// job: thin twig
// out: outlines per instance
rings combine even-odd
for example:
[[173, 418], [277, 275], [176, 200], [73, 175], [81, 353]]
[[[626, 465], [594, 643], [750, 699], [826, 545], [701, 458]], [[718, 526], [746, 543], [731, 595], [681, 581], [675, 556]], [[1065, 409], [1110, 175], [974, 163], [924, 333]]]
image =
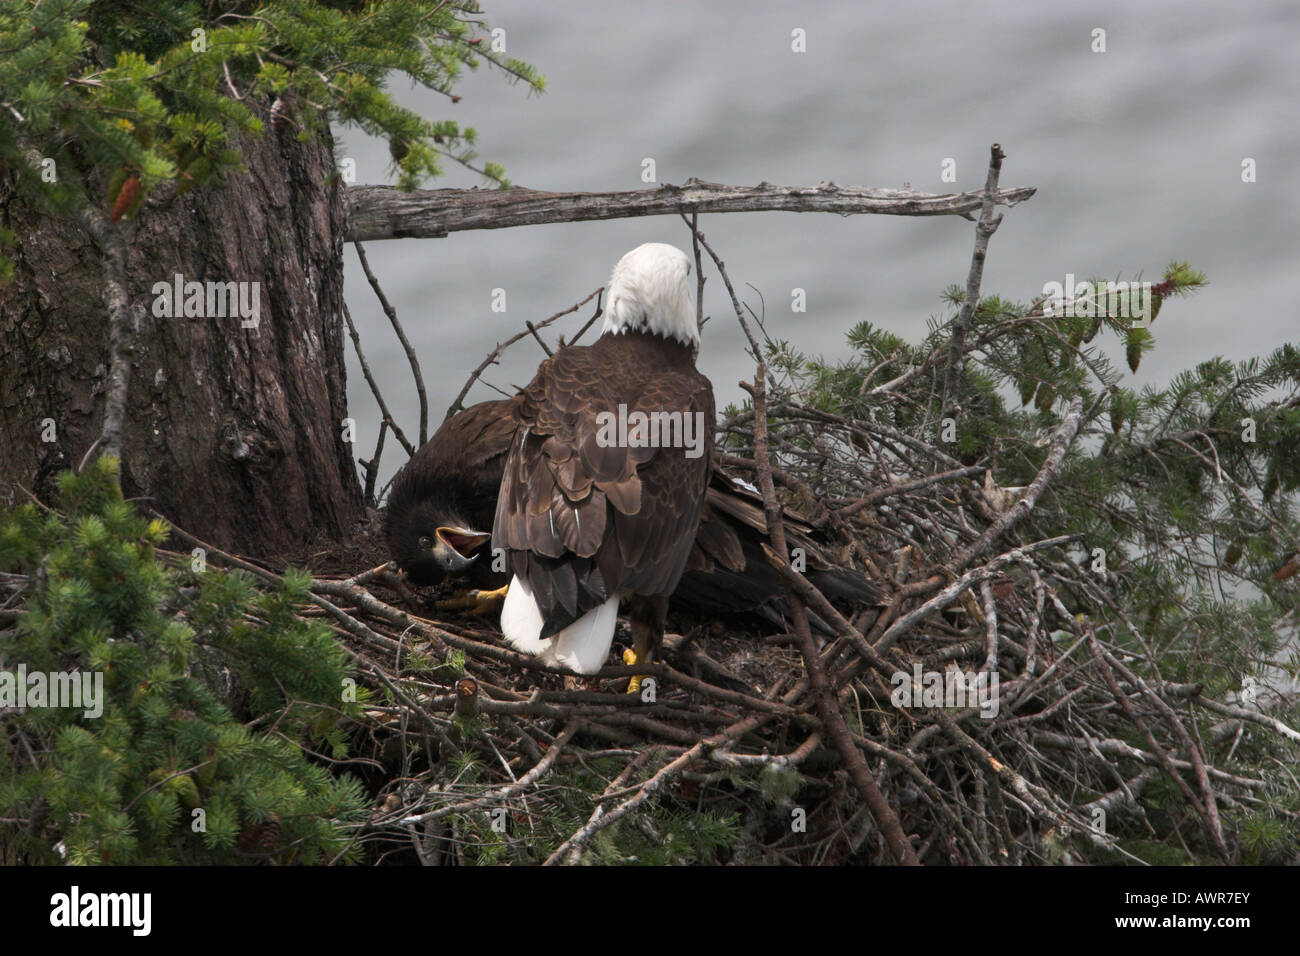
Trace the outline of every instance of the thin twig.
[[[505, 349], [531, 334], [536, 336], [538, 330], [547, 326], [564, 316], [576, 311], [589, 301], [603, 293], [605, 288], [601, 287], [577, 303], [529, 327], [497, 345], [473, 371], [444, 416], [448, 419], [463, 409], [463, 402], [473, 384], [488, 367], [496, 362]], [[598, 306], [597, 314], [586, 324], [590, 325], [601, 312]], [[585, 325], [579, 334], [586, 329]]]
[[395, 332], [408, 359], [415, 381], [420, 407], [419, 442], [421, 447], [428, 441], [428, 403], [422, 374], [416, 353], [405, 333], [394, 308], [384, 293], [370, 266], [361, 242], [357, 240], [354, 244], [363, 270]]
[[343, 303], [343, 313], [363, 374], [374, 396], [383, 416], [383, 422], [387, 424], [409, 456], [414, 455], [415, 447], [407, 438], [396, 422], [387, 406], [362, 350], [358, 333], [346, 304]]

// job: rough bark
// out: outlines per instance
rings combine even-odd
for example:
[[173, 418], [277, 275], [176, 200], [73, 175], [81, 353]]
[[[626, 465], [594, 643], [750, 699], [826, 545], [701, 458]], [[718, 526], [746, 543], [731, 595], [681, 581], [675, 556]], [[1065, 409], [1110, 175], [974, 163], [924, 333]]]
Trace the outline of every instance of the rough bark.
[[[351, 450], [341, 434], [346, 402], [342, 309], [342, 243], [345, 209], [328, 141], [298, 142], [294, 134], [269, 124], [263, 138], [241, 142], [249, 172], [139, 210], [133, 223], [115, 224], [128, 237], [127, 284], [134, 323], [129, 393], [121, 437], [123, 490], [218, 546], [265, 557], [298, 553], [308, 541], [346, 540], [364, 513]], [[46, 494], [54, 471], [78, 464], [102, 430], [109, 347], [100, 246], [73, 216], [55, 216], [30, 196], [17, 194], [10, 172], [0, 168], [0, 220], [17, 235], [15, 281], [0, 289], [0, 496], [15, 501], [18, 483]], [[260, 282], [260, 325], [243, 329], [239, 318], [159, 318], [153, 314], [155, 282], [170, 282], [177, 272], [187, 280]], [[54, 420], [56, 442], [41, 441], [44, 419]], [[102, 176], [92, 178], [92, 200], [103, 196]]]

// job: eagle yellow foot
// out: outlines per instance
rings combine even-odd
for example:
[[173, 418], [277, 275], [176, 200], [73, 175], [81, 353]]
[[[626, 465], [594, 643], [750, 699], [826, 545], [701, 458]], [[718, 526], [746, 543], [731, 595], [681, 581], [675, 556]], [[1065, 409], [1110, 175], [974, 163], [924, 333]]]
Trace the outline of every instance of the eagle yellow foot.
[[[639, 675], [631, 677], [627, 689], [628, 694], [640, 693], [641, 683], [646, 675]], [[635, 666], [639, 661], [636, 652], [631, 648], [626, 648], [623, 652], [622, 658], [624, 663], [629, 666]]]
[[454, 597], [437, 601], [436, 606], [439, 610], [454, 611], [462, 611], [469, 614], [486, 615], [499, 612], [508, 590], [508, 585], [492, 590], [470, 590]]

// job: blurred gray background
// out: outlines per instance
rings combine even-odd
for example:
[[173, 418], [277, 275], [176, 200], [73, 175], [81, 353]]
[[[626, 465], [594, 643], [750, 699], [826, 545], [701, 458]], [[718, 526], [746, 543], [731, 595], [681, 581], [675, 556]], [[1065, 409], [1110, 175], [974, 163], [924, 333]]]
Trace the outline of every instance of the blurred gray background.
[[[1007, 150], [1001, 185], [1039, 187], [1035, 198], [1010, 210], [991, 244], [982, 290], [1025, 301], [1066, 274], [1158, 278], [1168, 261], [1178, 257], [1207, 272], [1211, 285], [1197, 296], [1169, 303], [1152, 330], [1157, 344], [1133, 379], [1155, 385], [1214, 354], [1241, 360], [1300, 337], [1295, 285], [1300, 238], [1299, 4], [1153, 2], [1084, 4], [925, 2], [907, 4], [733, 2], [652, 4], [484, 0], [486, 20], [506, 30], [507, 53], [533, 64], [549, 82], [546, 94], [533, 96], [485, 66], [461, 82], [459, 104], [399, 80], [393, 88], [400, 101], [433, 118], [453, 118], [479, 129], [481, 158], [502, 162], [515, 185], [557, 190], [641, 189], [642, 158], [656, 159], [658, 183], [680, 183], [691, 176], [731, 184], [835, 182], [940, 192], [982, 188], [992, 141]], [[746, 300], [760, 308], [750, 282], [765, 296], [768, 331], [814, 356], [842, 354], [845, 331], [865, 318], [916, 342], [942, 308], [939, 291], [966, 278], [975, 226], [964, 219], [752, 213], [701, 216], [701, 226]], [[370, 242], [367, 254], [423, 363], [434, 429], [467, 377], [496, 342], [584, 297], [604, 282], [619, 255], [643, 241], [669, 241], [689, 250], [689, 230], [674, 216], [459, 233], [444, 239]], [[418, 430], [418, 402], [404, 356], [349, 246], [345, 251], [347, 300], [390, 408], [413, 440]], [[700, 360], [722, 406], [742, 397], [735, 382], [754, 373], [721, 283], [707, 263], [706, 326]], [[386, 143], [340, 127], [340, 155], [355, 158], [360, 183], [394, 182]], [[349, 347], [349, 410], [358, 423], [357, 453], [368, 458], [378, 429], [378, 410]], [[543, 353], [525, 339], [483, 377], [506, 391], [529, 381]], [[479, 185], [473, 173], [451, 169], [430, 188]], [[592, 314], [590, 304], [547, 332], [570, 335]], [[380, 478], [386, 481], [406, 457], [390, 440]], [[806, 289], [807, 313], [791, 313], [791, 289]], [[941, 162], [956, 159], [957, 184], [940, 182]], [[1241, 182], [1243, 158], [1257, 161], [1257, 183]], [[1105, 29], [1107, 53], [1091, 53], [1092, 30]], [[491, 312], [493, 288], [506, 289], [507, 312]], [[791, 52], [791, 32], [805, 30], [807, 53]], [[479, 383], [466, 403], [496, 395]], [[1123, 346], [1101, 340], [1121, 366]]]

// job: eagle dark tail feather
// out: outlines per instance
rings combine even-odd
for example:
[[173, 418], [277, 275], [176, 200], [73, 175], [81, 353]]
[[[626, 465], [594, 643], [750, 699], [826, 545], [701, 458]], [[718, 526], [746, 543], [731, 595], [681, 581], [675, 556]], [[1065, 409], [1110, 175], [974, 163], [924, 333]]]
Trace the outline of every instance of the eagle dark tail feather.
[[834, 567], [829, 569], [809, 571], [807, 575], [808, 580], [824, 594], [828, 599], [857, 607], [883, 606], [884, 602], [884, 591], [859, 572], [850, 568]]
[[[681, 579], [671, 601], [674, 610], [714, 617], [753, 617], [783, 629], [789, 629], [789, 610], [780, 573], [769, 563], [764, 548], [767, 537], [761, 496], [717, 469], [712, 478], [707, 509], [697, 533], [695, 558]], [[885, 604], [885, 592], [861, 572], [836, 563], [809, 523], [789, 509], [784, 514], [787, 541], [803, 555], [806, 579], [841, 609], [856, 610]], [[810, 610], [808, 616], [811, 628], [825, 636], [834, 636], [834, 627]]]

